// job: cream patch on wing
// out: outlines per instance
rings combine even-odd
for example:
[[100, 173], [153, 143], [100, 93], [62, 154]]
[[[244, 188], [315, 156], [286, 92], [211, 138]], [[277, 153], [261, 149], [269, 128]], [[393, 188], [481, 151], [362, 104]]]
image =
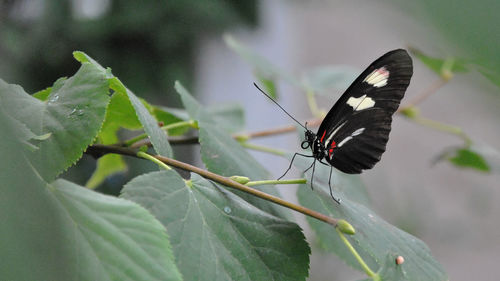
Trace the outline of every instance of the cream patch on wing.
[[381, 67], [381, 68], [376, 69], [366, 77], [363, 81], [375, 87], [381, 87], [386, 85], [389, 77], [389, 72], [385, 67]]
[[375, 101], [371, 98], [366, 96], [366, 94], [358, 98], [351, 97], [347, 100], [347, 104], [351, 106], [356, 111], [358, 111], [373, 107], [375, 105]]

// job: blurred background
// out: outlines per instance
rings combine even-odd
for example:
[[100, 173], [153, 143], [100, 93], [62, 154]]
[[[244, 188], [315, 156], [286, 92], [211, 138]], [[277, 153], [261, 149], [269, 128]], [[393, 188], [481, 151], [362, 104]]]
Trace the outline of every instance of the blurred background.
[[[179, 100], [173, 89], [174, 80], [181, 80], [203, 104], [239, 103], [246, 111], [246, 127], [241, 129], [249, 132], [289, 125], [292, 121], [257, 91], [252, 84], [256, 80], [252, 67], [226, 45], [222, 34], [229, 34], [285, 72], [294, 75], [322, 66], [332, 66], [346, 77], [339, 82], [337, 91], [329, 91], [319, 98], [322, 109], [328, 110], [353, 78], [375, 59], [391, 49], [413, 47], [439, 58], [455, 57], [469, 61], [468, 72], [459, 74], [418, 106], [422, 116], [461, 128], [475, 143], [493, 156], [498, 155], [500, 135], [500, 23], [496, 14], [500, 9], [500, 3], [493, 1], [381, 1], [346, 1], [320, 0], [307, 2], [274, 0], [263, 1], [195, 0], [164, 1], [90, 0], [56, 1], [49, 0], [15, 1], [0, 1], [0, 78], [10, 83], [22, 85], [26, 91], [32, 93], [50, 86], [59, 77], [73, 75], [80, 65], [71, 57], [74, 50], [84, 51], [105, 66], [110, 66], [115, 74], [136, 94], [152, 103], [174, 107], [179, 106]], [[435, 163], [436, 158], [449, 147], [464, 145], [460, 138], [422, 126], [400, 116], [395, 116], [387, 151], [378, 165], [361, 176], [373, 201], [373, 209], [384, 219], [422, 239], [430, 248], [437, 260], [442, 263], [452, 280], [491, 280], [495, 269], [500, 261], [500, 190], [499, 166], [495, 166], [488, 172], [458, 168], [445, 161]], [[356, 280], [364, 276], [351, 269], [333, 255], [323, 252], [314, 242], [314, 234], [307, 230], [302, 217], [296, 216], [305, 230], [312, 248], [310, 280]], [[303, 91], [279, 79], [276, 87], [280, 103], [299, 120], [308, 120], [311, 116]], [[402, 104], [418, 96], [439, 79], [438, 75], [414, 57], [414, 76]], [[118, 188], [132, 177], [153, 167], [141, 161], [127, 160], [132, 167], [127, 173], [111, 177], [99, 189], [104, 192], [116, 193]], [[295, 151], [300, 149], [297, 134], [288, 134], [259, 140], [254, 143]], [[251, 152], [276, 178], [287, 168], [288, 161], [268, 154]], [[64, 175], [83, 185], [95, 166], [95, 160], [85, 157], [76, 169], [72, 169]], [[197, 161], [199, 146], [177, 148], [176, 155], [186, 161]], [[295, 200], [290, 188], [282, 188], [285, 198]]]

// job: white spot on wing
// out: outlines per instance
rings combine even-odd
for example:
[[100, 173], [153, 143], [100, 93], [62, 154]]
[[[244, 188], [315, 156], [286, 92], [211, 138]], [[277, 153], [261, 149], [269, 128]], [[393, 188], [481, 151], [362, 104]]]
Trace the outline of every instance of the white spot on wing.
[[352, 139], [354, 138], [352, 137], [362, 134], [364, 132], [365, 128], [360, 128], [356, 130], [352, 133], [352, 134], [341, 141], [337, 146], [340, 147], [346, 143], [348, 141]]
[[356, 111], [357, 111], [373, 107], [375, 105], [375, 101], [371, 98], [366, 96], [366, 94], [358, 98], [351, 97], [348, 99], [347, 104], [351, 106]]
[[381, 87], [386, 85], [389, 77], [389, 73], [390, 73], [385, 67], [381, 67], [381, 68], [376, 69], [366, 77], [363, 81], [375, 87]]
[[362, 134], [365, 129], [366, 128], [362, 128], [358, 129], [351, 134], [352, 136], [356, 136]]
[[340, 142], [337, 146], [340, 147], [348, 141], [352, 139], [353, 137], [351, 136], [349, 136], [347, 137]]

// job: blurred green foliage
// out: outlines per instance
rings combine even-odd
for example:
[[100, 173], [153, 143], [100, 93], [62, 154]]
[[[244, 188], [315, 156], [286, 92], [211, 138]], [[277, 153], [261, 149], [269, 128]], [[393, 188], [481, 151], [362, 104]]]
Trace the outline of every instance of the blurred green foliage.
[[442, 52], [439, 56], [451, 56], [460, 60], [465, 60], [476, 67], [477, 71], [479, 72], [496, 85], [500, 87], [500, 26], [498, 18], [498, 12], [500, 8], [500, 2], [495, 0], [481, 0], [477, 1], [459, 0], [446, 0], [436, 1], [432, 0], [410, 1], [398, 1], [390, 0], [390, 2], [400, 6], [410, 14], [418, 16], [423, 23], [429, 24], [435, 28], [443, 39], [451, 44], [447, 46], [447, 50]]
[[[72, 51], [82, 50], [106, 65], [112, 66], [114, 74], [120, 77], [133, 90], [141, 96], [153, 102], [166, 103], [164, 99], [169, 93], [173, 93], [174, 80], [180, 80], [188, 84], [192, 82], [193, 61], [197, 42], [207, 34], [221, 32], [228, 27], [240, 23], [254, 25], [256, 21], [256, 1], [239, 1], [221, 0], [199, 1], [193, 0], [159, 1], [114, 0], [104, 1], [96, 4], [100, 10], [92, 15], [86, 15], [83, 6], [85, 1], [67, 1], [46, 0], [37, 2], [25, 1], [0, 1], [0, 77], [11, 83], [21, 84], [29, 92], [35, 92], [52, 84], [57, 78], [74, 74], [80, 65], [72, 59]], [[161, 101], [153, 95], [163, 97]]]

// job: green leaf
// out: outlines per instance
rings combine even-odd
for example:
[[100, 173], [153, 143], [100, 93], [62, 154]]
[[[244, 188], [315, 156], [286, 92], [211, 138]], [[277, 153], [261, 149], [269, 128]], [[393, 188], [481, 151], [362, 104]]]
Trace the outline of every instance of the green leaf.
[[30, 161], [44, 179], [50, 181], [78, 160], [82, 155], [87, 146], [93, 142], [104, 120], [105, 112], [109, 100], [108, 93], [108, 84], [105, 78], [97, 68], [86, 62], [74, 76], [66, 80], [58, 80], [52, 90], [45, 103], [25, 93], [21, 87], [0, 81], [0, 93], [1, 105], [9, 115], [27, 126], [31, 132], [38, 136], [50, 134], [49, 138], [37, 144], [38, 148], [29, 155]]
[[103, 129], [101, 133], [112, 133], [106, 131], [111, 130], [116, 136], [116, 130], [119, 128], [125, 128], [131, 130], [136, 130], [141, 128], [141, 124], [129, 99], [127, 95], [123, 92], [115, 92], [112, 97], [108, 108], [106, 114], [105, 122], [103, 125]]
[[180, 274], [175, 266], [165, 229], [147, 210], [129, 201], [99, 194], [63, 180], [50, 184], [44, 181], [25, 155], [20, 142], [14, 134], [16, 124], [8, 118], [3, 107], [0, 107], [0, 130], [3, 134], [0, 149], [0, 171], [0, 219], [2, 226], [0, 233], [0, 276], [6, 280], [181, 280]]
[[168, 141], [166, 132], [162, 130], [158, 125], [158, 121], [155, 119], [142, 102], [133, 92], [126, 88], [124, 84], [116, 77], [112, 74], [110, 69], [104, 69], [100, 64], [84, 53], [78, 51], [73, 53], [75, 59], [81, 62], [89, 62], [98, 67], [101, 71], [109, 80], [110, 88], [117, 92], [124, 94], [127, 96], [134, 109], [137, 116], [157, 153], [164, 156], [171, 157], [172, 155], [172, 150]]
[[135, 201], [151, 211], [165, 226], [170, 236], [176, 260], [185, 280], [303, 280], [307, 277], [310, 250], [299, 227], [293, 223], [282, 220], [259, 210], [217, 185], [195, 174], [191, 175], [192, 184], [187, 185], [174, 170], [151, 173], [137, 177], [127, 184], [123, 190], [122, 196]]
[[456, 166], [464, 168], [470, 168], [475, 169], [481, 171], [488, 172], [491, 170], [488, 164], [483, 157], [479, 154], [467, 148], [462, 148], [455, 151], [455, 155], [447, 159]]
[[[330, 168], [317, 164], [313, 184], [314, 192], [306, 185], [299, 186], [298, 197], [301, 205], [338, 219], [343, 219], [350, 223], [355, 229], [355, 234], [345, 238], [347, 238], [372, 270], [377, 270], [385, 265], [387, 253], [404, 256], [406, 273], [410, 280], [447, 280], [447, 276], [442, 267], [432, 256], [427, 246], [421, 241], [415, 237], [391, 225], [378, 216], [371, 210], [360, 203], [358, 196], [350, 193], [350, 186], [344, 185], [333, 177], [332, 182], [335, 196], [341, 199], [340, 205], [334, 202], [329, 193], [328, 178]], [[358, 263], [331, 226], [313, 219], [307, 218], [307, 220], [315, 232], [320, 245], [326, 250], [334, 253], [355, 269], [362, 270]], [[296, 159], [294, 163], [301, 168], [306, 167], [308, 162], [303, 159]], [[310, 179], [310, 171], [306, 175]]]
[[94, 257], [91, 270], [101, 271], [112, 279], [118, 278], [122, 280], [182, 280], [175, 264], [169, 241], [164, 228], [149, 212], [128, 201], [96, 193], [63, 180], [59, 180], [54, 183], [54, 196], [65, 210], [67, 215], [75, 225], [79, 238], [76, 242], [77, 246], [88, 246], [87, 250], [81, 248], [83, 256]]
[[[236, 175], [249, 177], [252, 180], [269, 179], [269, 173], [237, 142], [221, 128], [217, 124], [212, 117], [189, 93], [178, 81], [175, 87], [180, 96], [183, 103], [191, 118], [199, 121], [199, 139], [201, 147], [202, 160], [209, 171], [228, 177]], [[239, 191], [235, 191], [235, 193], [257, 207], [276, 216], [283, 218], [290, 218], [289, 212], [282, 207], [276, 205], [243, 193]], [[268, 186], [259, 186], [258, 189], [270, 194], [279, 195], [274, 187]]]
[[437, 161], [442, 160], [446, 160], [458, 167], [463, 168], [468, 168], [484, 172], [500, 173], [500, 153], [497, 149], [487, 145], [474, 143], [474, 145], [462, 147], [453, 147], [446, 150], [437, 157]]
[[49, 87], [43, 90], [37, 92], [32, 95], [33, 97], [38, 99], [42, 101], [46, 101], [53, 89], [57, 90], [64, 85], [65, 80], [67, 80], [67, 78], [66, 77], [62, 77], [55, 81], [53, 87]]
[[455, 73], [461, 73], [469, 71], [466, 65], [466, 60], [458, 58], [448, 59], [444, 59], [432, 57], [416, 49], [410, 49], [411, 53], [415, 56], [430, 69], [437, 73], [439, 75], [443, 75], [445, 70]]
[[500, 152], [498, 149], [485, 144], [480, 144], [474, 143], [470, 148], [471, 151], [481, 156], [487, 164], [487, 165], [490, 169], [490, 171], [496, 173], [500, 173]]
[[38, 99], [42, 101], [45, 101], [48, 97], [50, 94], [52, 90], [52, 87], [49, 87], [45, 89], [37, 92], [32, 95], [33, 97]]
[[172, 149], [168, 141], [166, 132], [159, 127], [158, 122], [149, 112], [141, 101], [131, 91], [127, 89], [127, 94], [136, 112], [138, 117], [155, 150], [158, 154], [163, 156], [172, 157]]

